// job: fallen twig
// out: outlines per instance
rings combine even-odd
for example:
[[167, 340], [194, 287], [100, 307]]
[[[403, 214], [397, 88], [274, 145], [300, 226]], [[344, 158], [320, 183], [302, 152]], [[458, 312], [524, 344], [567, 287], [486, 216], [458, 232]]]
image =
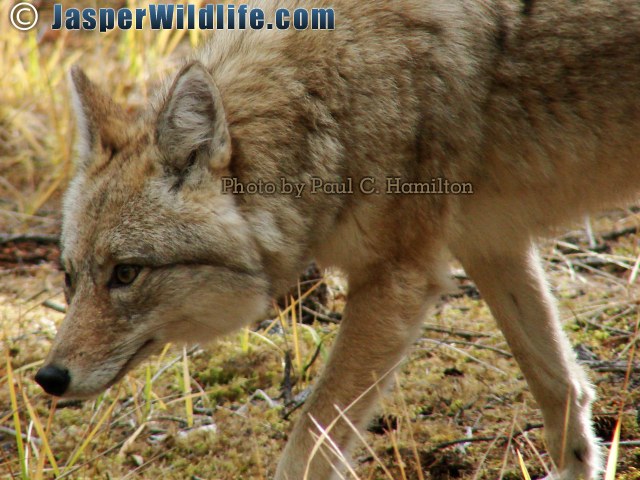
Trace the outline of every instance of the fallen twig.
[[47, 234], [6, 234], [0, 233], [0, 244], [3, 244], [19, 242], [35, 242], [40, 244], [55, 245], [59, 244], [59, 235]]
[[636, 363], [629, 365], [627, 361], [617, 361], [613, 362], [603, 361], [581, 361], [580, 363], [588, 366], [592, 370], [597, 372], [606, 373], [624, 373], [626, 374], [629, 370], [633, 372], [640, 371], [640, 364]]
[[512, 354], [504, 350], [494, 347], [476, 343], [472, 342], [457, 340], [449, 339], [445, 339], [440, 341], [447, 343], [473, 347], [479, 349], [483, 349], [491, 351], [499, 354], [507, 358], [512, 358], [513, 356]]
[[[18, 433], [13, 429], [7, 427], [1, 426], [0, 427], [0, 434], [5, 434], [13, 437], [17, 437]], [[19, 435], [22, 437], [23, 441], [25, 441], [29, 440], [29, 438], [26, 434], [22, 433]], [[37, 445], [40, 445], [41, 440], [36, 438], [34, 438], [30, 440], [34, 441]]]
[[314, 364], [317, 359], [318, 358], [323, 346], [323, 341], [321, 341], [318, 345], [312, 357], [308, 363], [304, 366], [303, 371], [303, 376], [307, 374], [308, 369]]
[[439, 346], [443, 346], [463, 355], [475, 362], [485, 367], [502, 375], [509, 375], [504, 371], [490, 364], [475, 357], [466, 351], [449, 344], [447, 341], [443, 341], [425, 338], [420, 341], [423, 343], [431, 343]]
[[286, 351], [284, 361], [284, 370], [283, 379], [280, 386], [281, 396], [279, 397], [283, 399], [283, 405], [287, 406], [291, 404], [293, 400], [293, 395], [292, 391], [294, 386], [296, 382], [293, 378], [292, 372], [293, 368], [291, 354], [289, 351]]
[[314, 317], [323, 322], [336, 324], [340, 323], [340, 320], [336, 318], [333, 318], [328, 315], [323, 314], [312, 309], [304, 305], [301, 306], [302, 310], [307, 313], [314, 316]]
[[45, 300], [43, 303], [43, 307], [44, 306], [58, 312], [62, 313], [66, 313], [66, 308], [65, 306], [53, 301], [49, 300]]
[[638, 227], [628, 227], [623, 229], [615, 231], [600, 235], [603, 240], [609, 240], [611, 241], [616, 240], [622, 237], [630, 235], [634, 235], [638, 233]]
[[[466, 443], [473, 443], [498, 440], [508, 440], [510, 436], [504, 435], [497, 436], [475, 437], [468, 437], [440, 443], [436, 445], [431, 449], [431, 453], [435, 453], [437, 451], [448, 447]], [[537, 429], [543, 428], [542, 422], [537, 424], [530, 424], [525, 426], [524, 428], [511, 437], [516, 438], [527, 432]]]
[[484, 333], [467, 331], [450, 329], [445, 328], [431, 325], [423, 326], [424, 330], [429, 331], [457, 336], [463, 338], [467, 340], [472, 340], [475, 338], [490, 338], [494, 336], [489, 334]]

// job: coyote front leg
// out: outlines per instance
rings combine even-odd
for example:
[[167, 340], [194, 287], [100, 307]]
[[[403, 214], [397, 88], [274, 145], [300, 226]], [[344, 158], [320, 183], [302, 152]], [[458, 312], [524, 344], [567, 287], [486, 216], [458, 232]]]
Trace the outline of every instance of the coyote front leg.
[[[425, 272], [380, 270], [375, 272], [376, 280], [355, 287], [355, 291], [351, 290], [340, 330], [325, 370], [316, 385], [291, 435], [275, 476], [276, 480], [327, 480], [333, 477], [335, 469], [341, 470], [340, 461], [325, 447], [310, 459], [315, 442], [313, 433], [320, 434], [314, 421], [326, 429], [339, 415], [337, 408], [343, 411], [353, 424], [361, 428], [365, 423], [378, 395], [390, 378], [392, 372], [418, 334], [429, 300], [435, 293], [434, 282], [429, 282]], [[344, 453], [348, 450], [355, 435], [352, 427], [343, 421], [338, 421], [329, 433], [332, 442]]]
[[595, 480], [601, 467], [600, 451], [591, 424], [591, 403], [594, 395], [593, 390], [582, 368], [578, 365], [570, 344], [561, 327], [554, 300], [548, 290], [535, 247], [528, 245], [520, 249], [488, 252], [479, 248], [470, 251], [468, 243], [454, 252], [477, 285], [498, 323], [543, 413], [547, 446], [557, 469], [550, 478], [561, 480]]

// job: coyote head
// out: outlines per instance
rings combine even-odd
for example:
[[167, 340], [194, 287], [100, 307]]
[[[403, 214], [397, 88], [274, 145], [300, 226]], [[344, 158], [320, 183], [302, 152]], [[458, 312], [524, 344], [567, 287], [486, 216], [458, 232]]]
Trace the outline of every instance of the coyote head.
[[269, 303], [269, 286], [254, 237], [233, 196], [221, 193], [221, 177], [230, 174], [231, 142], [220, 94], [208, 72], [200, 63], [194, 62], [183, 67], [158, 107], [134, 118], [96, 87], [79, 68], [70, 72], [78, 127], [76, 174], [66, 194], [61, 244], [68, 311], [44, 365], [35, 378], [49, 394], [78, 398], [96, 394], [118, 381], [129, 369], [170, 341], [201, 341], [213, 335], [226, 333], [262, 315]]

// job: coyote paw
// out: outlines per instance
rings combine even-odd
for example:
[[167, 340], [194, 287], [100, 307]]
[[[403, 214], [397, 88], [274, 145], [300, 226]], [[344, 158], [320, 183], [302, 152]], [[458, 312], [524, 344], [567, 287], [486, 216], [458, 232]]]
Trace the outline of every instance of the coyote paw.
[[567, 450], [563, 467], [559, 470], [547, 476], [543, 480], [598, 480], [602, 471], [602, 458], [600, 446], [597, 441], [590, 436], [586, 438], [582, 438], [574, 444], [566, 446]]

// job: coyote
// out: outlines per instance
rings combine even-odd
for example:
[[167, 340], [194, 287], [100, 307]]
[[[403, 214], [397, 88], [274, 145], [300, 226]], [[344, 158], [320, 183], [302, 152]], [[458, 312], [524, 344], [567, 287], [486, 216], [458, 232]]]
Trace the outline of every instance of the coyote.
[[[536, 252], [535, 239], [568, 221], [634, 199], [640, 180], [640, 3], [626, 0], [469, 0], [453, 2], [432, 0], [302, 0], [253, 2], [269, 13], [277, 6], [334, 7], [336, 31], [218, 31], [184, 63], [145, 111], [134, 113], [117, 105], [76, 67], [70, 74], [77, 117], [77, 171], [66, 193], [61, 244], [69, 308], [45, 364], [35, 378], [49, 394], [67, 397], [89, 397], [116, 383], [131, 368], [170, 341], [199, 341], [229, 332], [264, 316], [272, 297], [288, 290], [310, 260], [346, 272], [350, 293], [340, 331], [326, 367], [295, 426], [274, 477], [279, 480], [330, 479], [338, 468], [330, 455], [312, 455], [317, 424], [326, 428], [343, 410], [352, 423], [362, 428], [380, 393], [374, 382], [383, 383], [419, 334], [429, 305], [448, 289], [448, 258], [455, 257], [476, 283], [505, 336], [543, 413], [547, 447], [555, 466], [552, 479], [597, 479], [602, 468], [601, 454], [590, 420], [594, 392], [563, 331]], [[459, 183], [473, 186], [472, 194], [427, 194], [409, 189], [387, 191], [389, 180], [394, 184]], [[351, 188], [250, 194], [248, 185], [335, 185], [349, 179]], [[356, 434], [342, 418], [329, 431], [333, 442], [346, 453]], [[229, 179], [247, 191], [228, 192]]]

